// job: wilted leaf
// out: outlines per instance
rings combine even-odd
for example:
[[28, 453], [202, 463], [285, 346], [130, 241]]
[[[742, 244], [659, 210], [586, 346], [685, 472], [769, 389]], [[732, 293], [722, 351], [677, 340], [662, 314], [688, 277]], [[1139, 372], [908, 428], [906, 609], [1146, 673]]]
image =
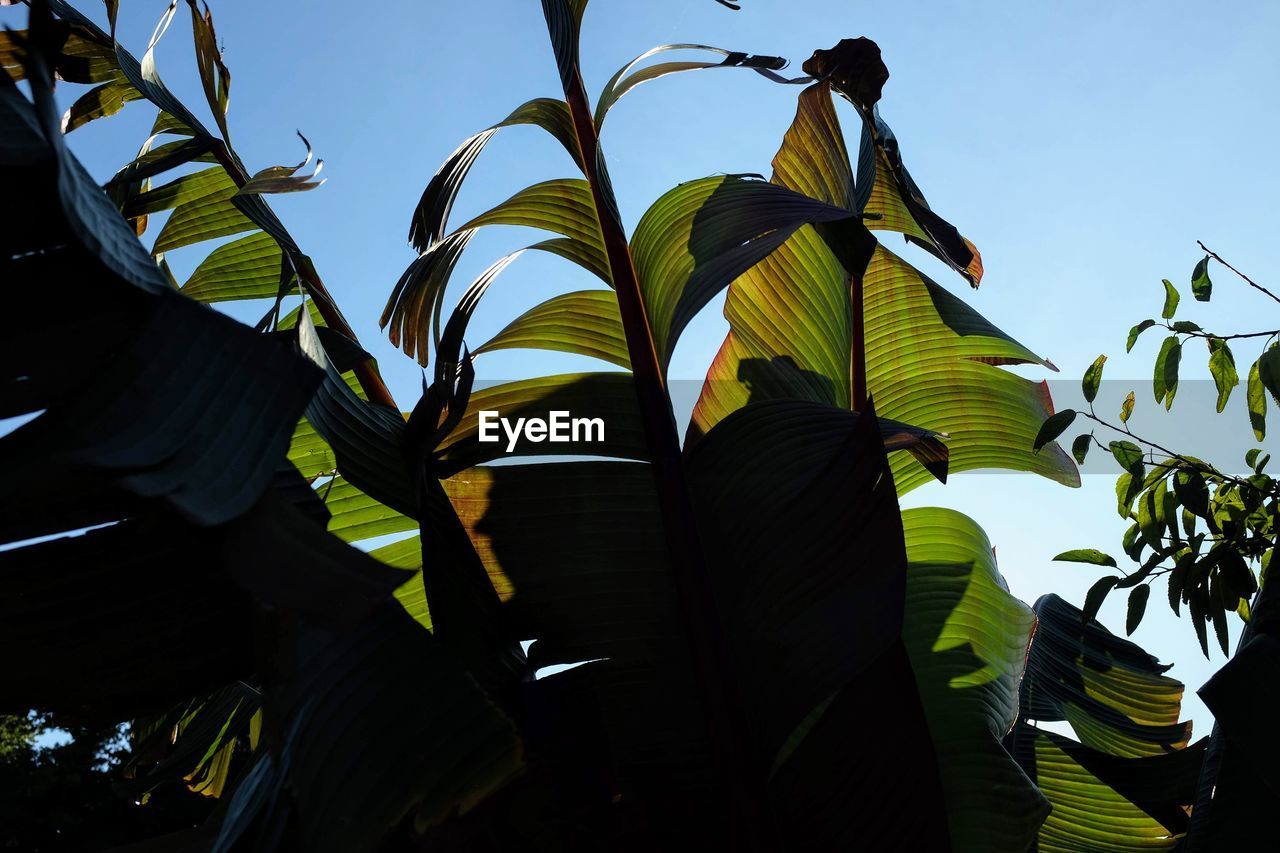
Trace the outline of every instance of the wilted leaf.
[[[780, 57], [751, 55], [698, 44], [667, 44], [650, 49], [619, 69], [608, 82], [597, 100], [594, 117], [595, 128], [598, 134], [609, 109], [627, 93], [640, 84], [676, 73], [711, 68], [750, 68], [759, 71], [777, 82], [800, 82], [804, 79], [789, 81], [767, 72], [777, 71], [786, 67], [786, 60]], [[657, 54], [671, 51], [709, 53], [720, 58], [714, 61], [702, 60], [666, 62], [633, 70], [638, 64]]]

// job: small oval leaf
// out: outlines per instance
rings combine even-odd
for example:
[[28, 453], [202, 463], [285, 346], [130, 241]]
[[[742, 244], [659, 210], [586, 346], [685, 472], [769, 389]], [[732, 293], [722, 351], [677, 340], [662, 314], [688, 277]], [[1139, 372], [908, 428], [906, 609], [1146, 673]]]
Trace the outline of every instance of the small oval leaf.
[[1146, 330], [1155, 325], [1154, 319], [1145, 319], [1131, 328], [1128, 337], [1126, 347], [1126, 353], [1131, 352], [1139, 336]]
[[1083, 549], [1074, 549], [1059, 554], [1052, 559], [1055, 561], [1074, 562], [1116, 568], [1117, 564], [1114, 558], [1096, 549], [1087, 548]]
[[1072, 448], [1072, 454], [1078, 464], [1083, 465], [1092, 442], [1092, 434], [1081, 434], [1073, 441]]
[[1082, 390], [1086, 401], [1092, 403], [1096, 397], [1107, 357], [1106, 355], [1099, 355], [1085, 373], [1082, 382]]
[[1106, 576], [1094, 583], [1088, 591], [1082, 613], [1082, 622], [1087, 623], [1095, 618], [1107, 595], [1112, 591], [1120, 578], [1113, 576]]
[[1212, 283], [1208, 271], [1209, 256], [1207, 255], [1197, 263], [1192, 274], [1191, 285], [1194, 298], [1198, 301], [1209, 301], [1211, 297]]
[[1171, 319], [1175, 314], [1180, 300], [1180, 296], [1177, 290], [1171, 282], [1166, 279], [1163, 283], [1165, 290], [1165, 299], [1162, 311], [1162, 318], [1167, 319]]
[[1047, 444], [1058, 438], [1074, 421], [1077, 415], [1076, 411], [1072, 409], [1065, 409], [1050, 416], [1042, 425], [1033, 444], [1033, 449], [1037, 452]]
[[1128, 597], [1126, 624], [1126, 634], [1131, 636], [1142, 620], [1150, 594], [1150, 586], [1146, 584], [1140, 584], [1132, 589]]

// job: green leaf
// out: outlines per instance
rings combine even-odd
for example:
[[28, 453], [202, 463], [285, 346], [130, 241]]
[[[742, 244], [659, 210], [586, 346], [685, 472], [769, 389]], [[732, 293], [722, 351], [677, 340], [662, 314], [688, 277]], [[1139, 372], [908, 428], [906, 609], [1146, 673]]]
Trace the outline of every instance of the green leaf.
[[1152, 327], [1157, 323], [1152, 319], [1145, 319], [1131, 328], [1128, 337], [1126, 345], [1126, 353], [1131, 352], [1139, 336], [1146, 330]]
[[420, 536], [412, 536], [405, 539], [381, 547], [369, 552], [371, 556], [388, 565], [412, 571], [412, 577], [394, 591], [396, 599], [409, 615], [425, 628], [432, 629], [432, 623], [422, 575], [422, 551]]
[[82, 95], [69, 107], [62, 120], [62, 133], [69, 133], [96, 119], [116, 114], [129, 102], [140, 99], [142, 95], [129, 83], [121, 78], [107, 82], [95, 87]]
[[1136, 469], [1137, 474], [1126, 472], [1118, 477], [1115, 489], [1117, 497], [1117, 510], [1121, 518], [1129, 519], [1132, 509], [1132, 505], [1135, 498], [1143, 491], [1143, 471], [1145, 466], [1138, 462]]
[[1161, 317], [1165, 319], [1170, 319], [1175, 315], [1180, 299], [1179, 293], [1170, 281], [1166, 279], [1163, 283], [1165, 291], [1165, 299]]
[[[1008, 739], [1015, 756], [1054, 808], [1040, 831], [1036, 849], [1062, 851], [1103, 850], [1173, 850], [1189, 827], [1187, 809], [1193, 799], [1204, 754], [1204, 744], [1188, 748], [1190, 724], [1178, 722], [1183, 685], [1162, 674], [1168, 669], [1138, 646], [1113, 635], [1096, 622], [1083, 622], [1081, 613], [1055, 596], [1044, 596], [1035, 604], [1040, 624], [1032, 642], [1021, 687], [1020, 719]], [[1045, 722], [1067, 722], [1080, 742], [1046, 730]]]
[[336, 371], [310, 318], [310, 313], [300, 314], [299, 347], [306, 356], [325, 371], [324, 381], [306, 409], [306, 419], [331, 447], [343, 478], [374, 499], [405, 514], [416, 514], [417, 501], [410, 472], [404, 462], [403, 444], [406, 426], [401, 414], [363, 401]]
[[403, 532], [418, 529], [418, 522], [376, 501], [339, 476], [317, 489], [331, 515], [327, 530], [347, 542], [355, 542], [391, 533]]
[[1009, 594], [986, 535], [972, 519], [946, 508], [914, 508], [902, 512], [908, 560], [906, 611], [903, 635], [937, 752], [953, 850], [984, 851], [996, 837], [1010, 850], [1028, 849], [1045, 814], [1046, 802], [1019, 771], [1000, 741], [1017, 718], [1017, 691], [1034, 622], [1029, 608]]
[[[1169, 668], [1137, 645], [1113, 634], [1098, 622], [1082, 618], [1084, 614], [1055, 595], [1045, 595], [1033, 606], [1041, 622], [1033, 639], [1022, 684], [1020, 716], [1042, 722], [1068, 722], [1085, 747], [1119, 758], [1149, 758], [1183, 750], [1191, 738], [1191, 723], [1179, 721], [1184, 685], [1164, 674]], [[1066, 824], [1082, 820], [1081, 814], [1067, 809]], [[1142, 764], [1134, 764], [1129, 772], [1140, 773]], [[1124, 831], [1124, 825], [1110, 827], [1110, 832]], [[1185, 812], [1177, 822], [1185, 829]], [[1045, 792], [1054, 801], [1054, 793]]]
[[1274, 345], [1263, 352], [1256, 363], [1259, 379], [1262, 385], [1270, 394], [1273, 400], [1280, 406], [1280, 346]]
[[1247, 401], [1251, 426], [1256, 439], [1261, 442], [1265, 437], [1266, 431], [1265, 422], [1267, 403], [1261, 376], [1259, 360], [1252, 365], [1248, 374], [1247, 385]]
[[336, 460], [330, 447], [316, 432], [305, 419], [300, 420], [295, 430], [290, 444], [287, 459], [293, 463], [304, 478], [311, 479], [323, 474], [329, 474], [336, 470]]
[[188, 200], [180, 200], [166, 221], [152, 249], [154, 256], [193, 244], [256, 229], [257, 225], [230, 201], [237, 191], [236, 185], [228, 180], [214, 188]]
[[[883, 246], [876, 247], [856, 222], [800, 227], [783, 245], [730, 285], [724, 310], [731, 329], [708, 373], [686, 441], [691, 446], [722, 417], [752, 401], [778, 397], [800, 398], [851, 409], [860, 359], [854, 343], [855, 297], [861, 276], [867, 387], [884, 417], [949, 435], [950, 471], [995, 467], [1031, 471], [1074, 486], [1080, 478], [1068, 453], [1056, 444], [1037, 454], [1032, 449], [1036, 434], [1053, 409], [1043, 385], [1000, 368], [1003, 364], [1047, 364]], [[775, 160], [773, 182], [833, 204], [849, 196], [847, 159], [826, 83], [805, 89], [798, 113]], [[903, 205], [901, 192], [884, 184], [896, 174], [880, 139], [866, 143], [873, 160], [867, 173], [868, 213], [902, 212], [908, 219], [867, 221], [877, 228], [907, 227], [925, 234]], [[934, 478], [920, 460], [900, 454], [891, 459], [896, 484], [903, 493]], [[956, 232], [920, 213], [937, 231], [938, 240], [954, 249], [966, 245]], [[976, 278], [977, 256], [965, 247], [964, 257], [950, 256]], [[871, 262], [860, 261], [873, 248]]]
[[1081, 434], [1074, 439], [1072, 446], [1072, 454], [1078, 464], [1083, 465], [1093, 440], [1092, 434]]
[[1072, 409], [1065, 409], [1052, 415], [1046, 419], [1037, 435], [1033, 444], [1033, 448], [1037, 452], [1047, 444], [1053, 441], [1069, 428], [1074, 421], [1077, 415], [1076, 411]]
[[1218, 393], [1216, 409], [1220, 414], [1224, 409], [1232, 391], [1239, 383], [1239, 377], [1236, 368], [1233, 355], [1227, 343], [1220, 339], [1212, 338], [1207, 341], [1210, 350], [1209, 363], [1209, 370], [1214, 380]]
[[1176, 335], [1171, 335], [1164, 340], [1155, 363], [1153, 378], [1153, 386], [1156, 402], [1164, 404], [1167, 410], [1171, 407], [1178, 385], [1179, 364], [1181, 352], [1181, 343]]
[[1149, 584], [1139, 584], [1133, 588], [1128, 596], [1126, 622], [1126, 634], [1131, 636], [1142, 620], [1150, 594], [1151, 588]]
[[1104, 355], [1100, 355], [1085, 372], [1082, 382], [1083, 394], [1087, 402], [1091, 402], [1095, 399], [1102, 376], [1105, 363], [1108, 358]]
[[730, 175], [709, 177], [680, 184], [660, 197], [644, 214], [634, 232], [630, 245], [659, 359], [667, 365], [681, 332], [692, 318], [737, 277], [765, 259], [803, 224], [849, 219], [849, 210], [804, 196], [777, 184]]
[[566, 352], [598, 358], [625, 368], [631, 367], [618, 310], [617, 297], [611, 289], [572, 292], [554, 297], [527, 311], [474, 351], [474, 355], [502, 349], [536, 349]]
[[[976, 287], [981, 281], [983, 270], [981, 256], [976, 247], [953, 226], [930, 208], [921, 191], [905, 168], [898, 141], [877, 108], [869, 114], [862, 114], [864, 121], [858, 161], [855, 208], [865, 213], [867, 227], [873, 230], [887, 230], [902, 233], [907, 241], [917, 245], [945, 262]], [[829, 86], [824, 82], [810, 88]]]
[[1054, 561], [1061, 561], [1083, 563], [1101, 566], [1117, 567], [1116, 561], [1110, 556], [1096, 549], [1076, 549], [1061, 553], [1054, 557]]
[[[223, 301], [276, 297], [280, 287], [282, 252], [274, 238], [261, 232], [222, 245], [209, 254], [199, 265], [182, 287], [183, 293], [197, 300], [209, 303]], [[289, 292], [296, 293], [296, 287], [291, 287]]]
[[[427, 343], [429, 323], [435, 323], [437, 338], [440, 333], [440, 313], [446, 289], [456, 263], [477, 229], [488, 225], [513, 225], [530, 227], [560, 233], [562, 237], [542, 241], [526, 248], [549, 252], [572, 261], [610, 284], [610, 274], [589, 185], [583, 179], [562, 179], [542, 182], [526, 188], [505, 201], [472, 219], [447, 236], [432, 242], [428, 249], [410, 264], [393, 289], [379, 323], [384, 329], [390, 324], [389, 339], [425, 366], [430, 361]], [[508, 262], [517, 252], [505, 257]]]
[[1144, 453], [1141, 447], [1128, 440], [1111, 441], [1109, 447], [1114, 457], [1121, 467], [1138, 477], [1142, 476], [1139, 472], [1144, 458]]
[[1135, 403], [1135, 393], [1130, 391], [1123, 402], [1119, 418], [1122, 423], [1127, 423], [1132, 414]]
[[1114, 576], [1106, 576], [1095, 582], [1088, 591], [1081, 617], [1083, 622], [1088, 622], [1094, 619], [1105, 600], [1106, 596], [1114, 589], [1120, 579]]
[[1191, 277], [1191, 282], [1194, 298], [1199, 301], [1207, 302], [1211, 299], [1212, 283], [1208, 271], [1209, 256], [1207, 255], [1196, 264]]
[[1154, 486], [1146, 491], [1138, 501], [1138, 524], [1146, 540], [1154, 547], [1159, 547], [1161, 543], [1162, 532], [1166, 521], [1164, 514], [1164, 499], [1166, 484], [1165, 479], [1160, 479]]

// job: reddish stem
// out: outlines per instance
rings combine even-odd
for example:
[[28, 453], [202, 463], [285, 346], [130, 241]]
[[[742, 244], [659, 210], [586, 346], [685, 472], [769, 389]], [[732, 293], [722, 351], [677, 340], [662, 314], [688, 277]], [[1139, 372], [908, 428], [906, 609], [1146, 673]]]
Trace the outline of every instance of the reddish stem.
[[571, 82], [566, 79], [564, 89], [597, 213], [627, 342], [642, 423], [648, 448], [674, 576], [714, 754], [732, 812], [728, 830], [733, 850], [766, 851], [775, 848], [767, 795], [756, 768], [749, 759], [748, 738], [736, 676], [696, 526], [694, 511], [684, 474], [678, 432], [626, 235], [614, 213], [616, 206], [610, 190], [604, 183], [597, 160], [598, 137], [579, 69], [575, 68]]

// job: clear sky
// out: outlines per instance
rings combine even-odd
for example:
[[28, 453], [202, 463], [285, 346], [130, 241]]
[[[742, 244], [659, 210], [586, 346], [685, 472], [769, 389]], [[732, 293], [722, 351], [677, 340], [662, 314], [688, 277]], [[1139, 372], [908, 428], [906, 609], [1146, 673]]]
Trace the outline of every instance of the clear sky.
[[[910, 257], [1007, 331], [1060, 366], [1072, 383], [1099, 352], [1111, 353], [1108, 379], [1149, 379], [1156, 334], [1125, 359], [1122, 346], [1129, 325], [1159, 310], [1161, 277], [1185, 286], [1202, 240], [1259, 279], [1280, 281], [1280, 243], [1274, 236], [1280, 181], [1274, 150], [1280, 134], [1280, 56], [1274, 49], [1280, 6], [1269, 0], [1216, 5], [1182, 0], [1084, 0], [1075, 3], [839, 2], [832, 0], [747, 0], [736, 14], [709, 0], [592, 0], [584, 28], [584, 66], [593, 96], [618, 66], [657, 43], [693, 42], [790, 57], [796, 74], [804, 57], [846, 36], [867, 35], [880, 44], [891, 73], [880, 108], [899, 138], [907, 165], [934, 208], [980, 246], [987, 274], [978, 292], [915, 251]], [[214, 1], [212, 8], [232, 74], [231, 140], [252, 169], [300, 160], [295, 128], [310, 137], [330, 179], [319, 191], [273, 199], [273, 204], [318, 269], [403, 404], [411, 404], [420, 385], [415, 365], [391, 349], [375, 324], [391, 287], [413, 255], [405, 240], [410, 213], [431, 174], [460, 141], [531, 97], [560, 95], [538, 0], [342, 3], [331, 0]], [[764, 172], [794, 111], [795, 88], [775, 86], [747, 71], [717, 70], [668, 78], [637, 89], [610, 113], [603, 141], [625, 221], [632, 228], [648, 204], [677, 182], [719, 172]], [[1077, 491], [1022, 475], [969, 474], [911, 494], [908, 505], [943, 504], [970, 513], [987, 529], [1013, 592], [1028, 601], [1052, 590], [1078, 605], [1097, 572], [1050, 559], [1069, 547], [1094, 546], [1116, 553], [1124, 525], [1114, 513], [1113, 475], [1087, 475]], [[572, 174], [565, 153], [537, 129], [505, 129], [482, 155], [455, 209], [455, 224], [535, 181]], [[471, 327], [477, 343], [552, 293], [595, 286], [584, 274], [553, 258], [526, 255], [501, 278]], [[1136, 638], [1194, 689], [1221, 663], [1203, 660], [1188, 622], [1172, 619], [1160, 584]], [[132, 156], [155, 112], [139, 102], [72, 135], [73, 148], [103, 180]], [[1213, 329], [1255, 328], [1268, 305], [1219, 272], [1215, 302], [1186, 315]], [[717, 300], [684, 334], [671, 376], [699, 381], [726, 330]], [[190, 55], [190, 32], [184, 8], [157, 53], [162, 76], [187, 104], [203, 105]], [[517, 352], [488, 355], [477, 366], [482, 378], [505, 379], [598, 366], [575, 357]], [[497, 256], [532, 241], [528, 231], [489, 228], [474, 241], [454, 280], [464, 283]], [[131, 0], [122, 5], [121, 38], [140, 55], [164, 0]], [[1216, 428], [1245, 432], [1239, 415], [1178, 439], [1187, 451], [1207, 456]], [[1123, 598], [1106, 605], [1101, 618], [1114, 631], [1124, 628]], [[1211, 718], [1191, 693], [1184, 708], [1206, 735]], [[181, 278], [204, 253], [198, 248], [170, 257]], [[1207, 376], [1202, 357], [1187, 355], [1184, 376]], [[0, 22], [20, 26], [25, 12], [5, 9]], [[101, 21], [98, 3], [78, 4]], [[847, 129], [857, 127], [850, 109], [841, 116]]]

